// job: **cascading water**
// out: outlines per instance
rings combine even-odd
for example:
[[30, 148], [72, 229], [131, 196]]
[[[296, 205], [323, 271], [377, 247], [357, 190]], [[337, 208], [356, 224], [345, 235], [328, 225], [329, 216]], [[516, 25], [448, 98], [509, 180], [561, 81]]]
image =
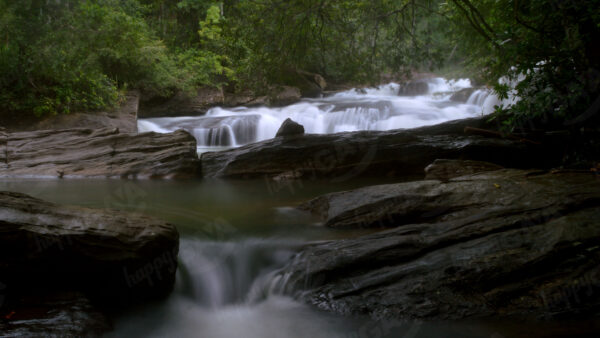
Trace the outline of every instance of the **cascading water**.
[[476, 90], [466, 103], [452, 102], [450, 98], [452, 93], [471, 86], [469, 79], [449, 80], [441, 78], [427, 79], [428, 93], [420, 96], [398, 96], [400, 85], [393, 83], [376, 88], [354, 89], [318, 99], [304, 99], [295, 104], [279, 108], [258, 107], [250, 108], [243, 107], [231, 108], [216, 107], [208, 111], [206, 115], [197, 117], [187, 117], [140, 119], [138, 123], [139, 132], [169, 132], [179, 129], [185, 129], [197, 138], [199, 152], [218, 150], [273, 138], [285, 118], [290, 118], [304, 126], [306, 133], [323, 134], [363, 130], [387, 130], [403, 128], [412, 128], [440, 123], [450, 120], [471, 117], [492, 112], [493, 107], [501, 102], [487, 90]]
[[177, 281], [174, 292], [167, 302], [120, 319], [116, 325], [115, 336], [169, 337], [176, 331], [178, 337], [307, 337], [346, 337], [354, 328], [345, 320], [336, 316], [319, 312], [288, 297], [268, 293], [263, 286], [269, 279], [270, 275], [290, 259], [301, 242], [296, 242], [289, 240], [247, 239], [240, 242], [222, 242], [193, 239], [183, 239], [181, 243]]

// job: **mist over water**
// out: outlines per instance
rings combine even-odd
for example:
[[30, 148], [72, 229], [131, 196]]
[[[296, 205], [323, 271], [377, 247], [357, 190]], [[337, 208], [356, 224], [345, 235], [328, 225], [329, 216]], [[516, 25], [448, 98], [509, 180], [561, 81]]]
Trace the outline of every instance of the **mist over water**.
[[448, 80], [441, 78], [427, 79], [428, 90], [427, 94], [416, 96], [399, 96], [400, 84], [392, 83], [375, 88], [354, 89], [317, 99], [304, 99], [295, 104], [279, 108], [261, 107], [211, 108], [205, 116], [143, 119], [138, 120], [138, 128], [140, 132], [154, 131], [164, 133], [185, 129], [197, 138], [199, 152], [221, 150], [273, 138], [284, 120], [290, 118], [304, 126], [306, 133], [313, 134], [328, 134], [341, 132], [365, 130], [376, 130], [380, 131], [418, 127], [437, 124], [451, 120], [478, 116], [490, 113], [500, 101], [486, 89], [476, 90], [466, 103], [454, 102], [450, 100], [452, 94], [462, 89], [471, 88], [471, 83], [468, 79]]

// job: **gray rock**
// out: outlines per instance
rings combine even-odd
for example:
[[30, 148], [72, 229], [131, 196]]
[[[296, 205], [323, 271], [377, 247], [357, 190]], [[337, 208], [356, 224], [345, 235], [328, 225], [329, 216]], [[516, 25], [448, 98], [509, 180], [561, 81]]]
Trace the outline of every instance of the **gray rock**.
[[20, 128], [21, 131], [50, 130], [59, 130], [79, 128], [97, 129], [110, 128], [116, 128], [122, 132], [133, 133], [137, 133], [137, 116], [139, 101], [139, 92], [135, 91], [127, 92], [125, 100], [118, 108], [108, 112], [101, 112], [85, 113], [79, 112], [67, 114], [60, 114], [49, 117], [37, 123], [32, 124], [24, 128]]
[[174, 226], [151, 217], [125, 212], [58, 205], [37, 199], [20, 193], [0, 192], [0, 276], [10, 294], [28, 294], [34, 291], [70, 290], [83, 292], [98, 303], [114, 306], [152, 299], [159, 299], [169, 294], [174, 284], [179, 244], [179, 234]]
[[298, 88], [289, 86], [280, 86], [282, 87], [277, 87], [273, 89], [270, 95], [270, 106], [284, 106], [292, 104], [298, 102], [302, 96], [300, 91]]
[[328, 195], [311, 202], [308, 208], [322, 215], [330, 226], [365, 224], [382, 224], [396, 228], [359, 238], [318, 243], [306, 248], [280, 272], [283, 291], [322, 309], [348, 315], [365, 314], [378, 318], [448, 320], [481, 317], [523, 316], [540, 318], [597, 316], [600, 303], [600, 183], [595, 174], [547, 174], [529, 171], [500, 170], [452, 179], [446, 183], [426, 181], [379, 186]]
[[118, 129], [69, 129], [67, 130], [51, 130], [11, 133], [0, 133], [0, 177], [46, 176], [51, 177], [110, 177], [133, 178], [173, 178], [196, 177], [199, 169], [195, 138], [185, 131], [177, 131], [169, 134], [147, 133], [142, 134], [128, 133], [120, 133]]
[[139, 118], [163, 117], [186, 116], [193, 116], [204, 115], [210, 108], [224, 104], [225, 100], [225, 96], [222, 90], [218, 88], [204, 87], [198, 89], [194, 96], [183, 92], [176, 93], [173, 97], [167, 98], [157, 97], [143, 98], [140, 104], [139, 113]]
[[479, 161], [459, 160], [438, 159], [424, 169], [426, 174], [425, 179], [432, 180], [430, 179], [435, 179], [443, 181], [448, 181], [449, 179], [466, 175], [489, 171], [493, 171], [502, 169], [502, 167], [492, 163]]
[[282, 124], [278, 130], [276, 134], [276, 137], [281, 137], [294, 136], [303, 135], [305, 131], [303, 126], [294, 121], [289, 118], [287, 118]]
[[425, 80], [414, 80], [404, 84], [400, 87], [398, 95], [403, 96], [412, 96], [425, 95], [429, 93], [429, 83]]
[[466, 103], [470, 97], [476, 89], [474, 88], [464, 88], [456, 92], [451, 95], [450, 100], [454, 102]]
[[407, 130], [349, 132], [325, 135], [305, 135], [301, 138], [276, 138], [225, 151], [201, 154], [202, 173], [206, 177], [240, 178], [263, 177], [271, 177], [290, 172], [296, 172], [305, 179], [330, 178], [340, 181], [357, 177], [381, 177], [422, 178], [424, 168], [437, 159], [462, 159], [492, 162], [507, 167], [525, 168], [553, 166], [560, 162], [561, 153], [559, 148], [534, 145], [512, 140], [464, 134], [465, 125], [480, 128], [491, 128], [484, 119], [466, 119], [433, 126]]

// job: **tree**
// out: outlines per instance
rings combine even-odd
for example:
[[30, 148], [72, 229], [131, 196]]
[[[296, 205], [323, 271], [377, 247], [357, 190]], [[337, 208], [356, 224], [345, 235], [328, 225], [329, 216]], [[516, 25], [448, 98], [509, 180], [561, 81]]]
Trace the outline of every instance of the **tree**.
[[537, 0], [524, 1], [514, 0], [487, 0], [475, 2], [467, 0], [450, 0], [445, 3], [445, 12], [454, 19], [456, 38], [462, 42], [461, 46], [463, 53], [472, 61], [471, 65], [479, 68], [488, 82], [495, 83], [495, 90], [502, 97], [506, 97], [511, 89], [506, 82], [499, 84], [498, 79], [503, 77], [516, 82], [515, 92], [520, 99], [513, 107], [497, 108], [510, 127], [534, 123], [541, 123], [547, 125], [579, 125], [594, 114], [578, 118], [583, 113], [594, 107], [594, 102], [599, 96], [600, 50], [596, 42], [600, 32], [600, 1], [594, 0], [579, 1]]

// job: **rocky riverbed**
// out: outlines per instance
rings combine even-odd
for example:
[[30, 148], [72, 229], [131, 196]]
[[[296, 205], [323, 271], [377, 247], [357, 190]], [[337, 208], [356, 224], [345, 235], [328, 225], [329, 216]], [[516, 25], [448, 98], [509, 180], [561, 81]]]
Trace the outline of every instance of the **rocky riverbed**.
[[309, 246], [296, 256], [281, 273], [287, 290], [301, 299], [322, 309], [348, 315], [365, 314], [379, 318], [443, 320], [485, 317], [514, 317], [555, 318], [596, 316], [600, 308], [600, 178], [592, 173], [528, 171], [503, 169], [452, 178], [447, 181], [430, 180], [366, 187], [361, 189], [324, 195], [304, 204], [299, 207], [320, 216], [325, 226], [338, 228], [359, 227], [393, 228], [360, 238], [321, 243]]

